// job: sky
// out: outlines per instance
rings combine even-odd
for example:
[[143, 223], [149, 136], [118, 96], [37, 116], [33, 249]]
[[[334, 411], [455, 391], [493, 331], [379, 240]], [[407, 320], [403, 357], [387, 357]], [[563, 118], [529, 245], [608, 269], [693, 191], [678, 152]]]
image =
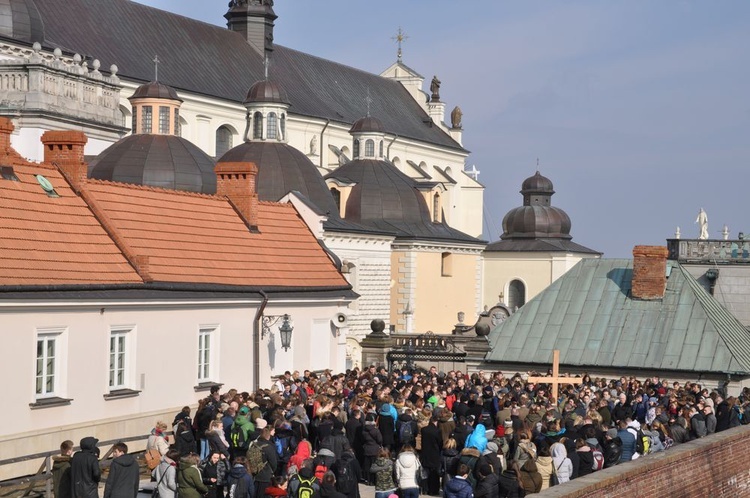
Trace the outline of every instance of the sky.
[[[719, 238], [725, 224], [734, 239], [740, 231], [750, 234], [747, 193], [750, 189], [750, 86], [750, 2], [743, 0], [654, 2], [650, 0], [590, 1], [541, 1], [353, 0], [276, 0], [274, 9], [278, 17], [273, 37], [276, 43], [378, 74], [396, 61], [395, 35], [400, 26], [408, 37], [403, 46], [403, 62], [426, 77], [425, 90], [434, 74], [443, 82], [439, 93], [448, 111], [458, 104], [463, 111], [464, 145], [471, 152], [466, 165], [476, 165], [485, 189], [484, 239], [498, 241], [505, 213], [521, 204], [520, 184], [538, 169], [553, 182], [556, 193], [551, 202], [571, 216], [573, 241], [612, 257], [631, 257], [635, 244], [663, 245], [679, 225], [683, 238], [696, 238], [700, 230], [695, 222], [700, 207], [708, 213], [710, 238]], [[225, 27], [226, 0], [138, 0], [142, 3]]]

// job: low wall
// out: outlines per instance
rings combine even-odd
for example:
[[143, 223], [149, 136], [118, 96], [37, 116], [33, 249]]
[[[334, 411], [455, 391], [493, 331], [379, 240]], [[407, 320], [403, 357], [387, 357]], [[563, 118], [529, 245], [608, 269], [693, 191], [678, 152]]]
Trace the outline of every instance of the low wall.
[[630, 498], [667, 496], [685, 498], [699, 497], [726, 498], [750, 496], [750, 459], [748, 455], [748, 443], [750, 439], [750, 426], [743, 426], [674, 447], [666, 451], [650, 455], [629, 463], [609, 468], [549, 489], [535, 496], [542, 498], [605, 498], [626, 496]]

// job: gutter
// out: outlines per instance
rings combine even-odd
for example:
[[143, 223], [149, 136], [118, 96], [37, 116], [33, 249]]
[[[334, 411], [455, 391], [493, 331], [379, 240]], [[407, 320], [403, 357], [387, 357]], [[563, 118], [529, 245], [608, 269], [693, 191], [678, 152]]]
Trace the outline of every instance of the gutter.
[[263, 300], [256, 313], [253, 324], [253, 386], [254, 384], [253, 391], [257, 392], [260, 386], [260, 352], [261, 320], [266, 306], [269, 300], [268, 296], [262, 289], [259, 292], [263, 298]]
[[392, 140], [389, 143], [387, 147], [386, 156], [386, 157], [390, 162], [390, 150], [392, 145], [399, 137], [399, 135], [397, 133]]
[[326, 119], [326, 123], [320, 133], [320, 155], [319, 166], [322, 170], [324, 168], [323, 161], [324, 161], [323, 146], [324, 134], [329, 125], [331, 121], [330, 117]]

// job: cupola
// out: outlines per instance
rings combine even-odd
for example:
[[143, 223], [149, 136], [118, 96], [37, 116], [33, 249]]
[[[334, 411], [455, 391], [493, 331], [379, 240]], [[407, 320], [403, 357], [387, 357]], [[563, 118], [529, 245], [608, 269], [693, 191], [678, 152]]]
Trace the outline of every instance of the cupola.
[[267, 56], [273, 51], [273, 35], [274, 23], [278, 16], [273, 11], [273, 0], [230, 0], [229, 5], [229, 10], [224, 16], [227, 20], [228, 28], [244, 37], [251, 46], [262, 55]]
[[503, 220], [503, 233], [500, 238], [504, 240], [513, 239], [540, 239], [544, 238], [565, 239], [572, 239], [570, 234], [571, 226], [571, 220], [565, 211], [551, 205], [551, 197], [555, 193], [552, 182], [537, 171], [534, 175], [526, 179], [522, 184], [523, 206], [512, 209], [505, 216]]
[[286, 129], [287, 111], [290, 106], [288, 98], [282, 87], [274, 82], [266, 79], [257, 82], [250, 88], [244, 103], [247, 110], [247, 116], [248, 124], [246, 132], [245, 141], [266, 141], [286, 143], [288, 138]]
[[132, 108], [132, 131], [133, 135], [142, 134], [167, 135], [179, 136], [179, 111], [183, 101], [178, 96], [174, 89], [157, 81], [153, 81], [138, 87], [133, 95], [129, 98]]
[[384, 144], [385, 128], [380, 120], [369, 115], [356, 121], [352, 126], [349, 131], [353, 138], [353, 143], [352, 152], [354, 160], [361, 159], [365, 159], [384, 160]]

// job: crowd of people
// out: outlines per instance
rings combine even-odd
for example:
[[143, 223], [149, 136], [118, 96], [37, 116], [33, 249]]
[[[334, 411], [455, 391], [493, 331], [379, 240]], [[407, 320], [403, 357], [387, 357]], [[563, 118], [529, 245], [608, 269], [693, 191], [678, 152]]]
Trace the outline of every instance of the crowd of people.
[[[146, 457], [159, 498], [359, 498], [360, 484], [374, 486], [376, 498], [416, 498], [421, 494], [451, 498], [493, 498], [526, 496], [574, 479], [746, 423], [750, 422], [750, 389], [738, 397], [728, 396], [722, 387], [711, 391], [696, 383], [669, 382], [655, 377], [644, 380], [634, 378], [604, 379], [583, 375], [561, 388], [557, 399], [550, 395], [549, 384], [528, 382], [529, 373], [505, 377], [501, 372], [465, 374], [459, 371], [439, 372], [435, 367], [417, 372], [405, 370], [390, 373], [372, 365], [362, 371], [355, 369], [342, 374], [288, 371], [269, 388], [251, 394], [230, 389], [222, 393], [217, 385], [194, 411], [185, 406], [169, 425], [159, 420], [147, 440]], [[95, 498], [100, 475], [94, 438], [84, 438], [79, 452], [71, 456], [73, 443], [66, 440], [53, 469], [55, 494], [59, 498]], [[117, 443], [104, 491], [105, 498], [134, 498], [138, 485], [137, 465], [124, 444]]]

